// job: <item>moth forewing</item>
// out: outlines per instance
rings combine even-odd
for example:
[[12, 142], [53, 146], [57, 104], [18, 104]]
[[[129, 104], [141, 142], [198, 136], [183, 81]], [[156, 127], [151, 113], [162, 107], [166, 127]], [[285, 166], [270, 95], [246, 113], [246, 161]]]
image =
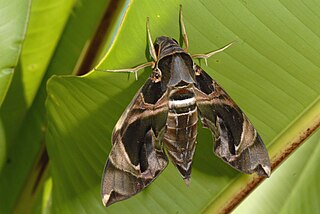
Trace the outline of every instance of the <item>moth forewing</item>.
[[[167, 165], [168, 161], [163, 148], [159, 147], [159, 141], [165, 125], [166, 118], [162, 114], [166, 114], [167, 108], [163, 103], [166, 98], [165, 96], [161, 97], [156, 104], [152, 105], [144, 102], [145, 86], [138, 91], [138, 92], [117, 123], [114, 129], [112, 139], [113, 146], [103, 173], [101, 194], [104, 205], [108, 206], [114, 203], [128, 198], [138, 193], [151, 183], [164, 169]], [[149, 79], [145, 85], [153, 84]], [[157, 125], [152, 122], [157, 120]]]
[[195, 90], [196, 97], [201, 119], [205, 127], [211, 130], [215, 141], [214, 150], [215, 154], [233, 167], [242, 172], [250, 174], [256, 172], [262, 176], [270, 176], [271, 169], [269, 157], [266, 149], [258, 133], [249, 120], [241, 110], [225, 91], [221, 87], [218, 83], [209, 76], [202, 68], [197, 65], [194, 65], [194, 69], [196, 73], [197, 86]]

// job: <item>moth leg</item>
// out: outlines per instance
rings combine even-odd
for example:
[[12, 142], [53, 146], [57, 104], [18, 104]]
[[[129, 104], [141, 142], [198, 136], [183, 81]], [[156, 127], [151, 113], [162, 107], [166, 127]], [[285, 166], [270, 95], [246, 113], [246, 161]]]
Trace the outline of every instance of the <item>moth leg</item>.
[[148, 62], [143, 64], [142, 64], [132, 68], [122, 69], [108, 70], [104, 69], [100, 69], [94, 68], [95, 71], [110, 72], [129, 73], [134, 73], [135, 75], [136, 81], [138, 78], [137, 73], [138, 71], [147, 67], [154, 67], [155, 63], [153, 62]]
[[146, 27], [148, 36], [149, 46], [149, 50], [150, 54], [154, 61], [157, 61], [157, 57], [156, 52], [154, 47], [153, 42], [150, 31], [149, 17], [147, 17]]
[[150, 32], [149, 17], [147, 17], [146, 27], [147, 31], [149, 44], [149, 48], [150, 54], [154, 61], [145, 63], [132, 68], [122, 69], [109, 70], [105, 69], [100, 69], [94, 68], [95, 71], [111, 72], [130, 73], [134, 73], [135, 75], [136, 80], [138, 79], [137, 72], [140, 70], [150, 66], [153, 68], [157, 59], [157, 57], [152, 40], [151, 34]]
[[232, 42], [219, 49], [208, 53], [206, 54], [194, 54], [190, 56], [193, 58], [203, 59], [205, 60], [205, 64], [208, 65], [207, 60], [210, 57], [218, 53], [223, 51], [232, 45], [235, 42]]
[[185, 26], [184, 24], [182, 10], [182, 5], [180, 5], [180, 12], [179, 16], [180, 20], [180, 25], [181, 31], [185, 45], [186, 46], [184, 50], [186, 51], [184, 52], [188, 52], [188, 45], [189, 47], [188, 39]]

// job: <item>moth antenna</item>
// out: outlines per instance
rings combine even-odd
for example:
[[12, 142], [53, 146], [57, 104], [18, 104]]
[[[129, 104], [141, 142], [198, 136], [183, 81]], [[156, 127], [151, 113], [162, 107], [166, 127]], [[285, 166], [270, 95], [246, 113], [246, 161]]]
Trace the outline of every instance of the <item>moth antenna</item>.
[[155, 62], [148, 62], [143, 64], [142, 64], [132, 68], [123, 69], [109, 70], [94, 68], [95, 71], [110, 72], [129, 73], [133, 73], [135, 74], [135, 78], [137, 81], [138, 77], [138, 71], [147, 67], [154, 67]]
[[206, 54], [195, 54], [191, 55], [192, 58], [199, 59], [203, 59], [205, 60], [205, 64], [208, 65], [207, 59], [212, 56], [218, 53], [223, 51], [235, 43], [233, 42], [230, 43], [219, 49], [208, 53]]
[[154, 47], [153, 42], [150, 31], [149, 17], [147, 17], [147, 20], [146, 25], [148, 37], [149, 45], [149, 50], [150, 54], [154, 61], [157, 61], [157, 57], [156, 52]]
[[188, 39], [185, 26], [183, 18], [182, 7], [181, 3], [180, 5], [180, 14], [179, 12], [180, 23], [181, 31], [185, 45], [186, 46], [184, 50], [186, 51], [184, 52], [188, 52], [188, 45], [189, 47]]

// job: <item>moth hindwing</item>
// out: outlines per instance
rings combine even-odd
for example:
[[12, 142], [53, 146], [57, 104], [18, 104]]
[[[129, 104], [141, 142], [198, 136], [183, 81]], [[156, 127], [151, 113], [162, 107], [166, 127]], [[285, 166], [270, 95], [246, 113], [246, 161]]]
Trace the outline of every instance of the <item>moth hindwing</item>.
[[214, 153], [227, 163], [239, 171], [250, 174], [255, 172], [262, 176], [270, 176], [271, 169], [267, 151], [258, 133], [249, 120], [218, 83], [214, 80], [200, 67], [193, 62], [192, 58], [202, 58], [206, 59], [230, 46], [230, 44], [218, 50], [205, 54], [188, 55], [188, 42], [182, 17], [182, 11], [180, 7], [180, 23], [183, 37], [186, 48], [184, 49], [173, 39], [163, 36], [157, 38], [153, 45], [147, 19], [147, 28], [150, 54], [154, 61], [146, 63], [131, 69], [107, 70], [113, 72], [136, 72], [142, 68], [152, 65], [152, 74], [135, 96], [120, 118], [113, 130], [112, 139], [113, 146], [104, 170], [102, 181], [102, 196], [104, 205], [107, 206], [118, 201], [126, 199], [138, 193], [151, 183], [165, 168], [168, 163], [168, 157], [176, 167], [187, 184], [189, 183], [191, 172], [191, 167], [196, 145], [198, 117], [200, 119], [204, 127], [211, 130], [215, 142], [214, 147]]

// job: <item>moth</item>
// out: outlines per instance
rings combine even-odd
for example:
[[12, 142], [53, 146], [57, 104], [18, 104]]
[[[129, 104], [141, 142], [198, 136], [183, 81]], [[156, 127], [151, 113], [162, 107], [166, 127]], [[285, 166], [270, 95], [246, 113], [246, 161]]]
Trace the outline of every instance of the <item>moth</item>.
[[259, 175], [269, 177], [271, 171], [269, 158], [265, 146], [256, 130], [246, 116], [237, 105], [215, 80], [210, 77], [204, 70], [192, 60], [196, 58], [205, 59], [228, 48], [232, 43], [222, 48], [207, 54], [201, 54], [189, 55], [188, 50], [188, 40], [183, 19], [181, 6], [180, 9], [180, 23], [185, 49], [180, 46], [176, 40], [165, 36], [158, 37], [153, 45], [149, 25], [149, 19], [147, 19], [147, 30], [150, 54], [154, 61], [143, 64], [131, 69], [109, 70], [102, 70], [113, 72], [135, 72], [148, 66], [152, 66], [152, 73], [146, 82], [137, 93], [116, 124], [112, 134], [112, 148], [103, 173], [101, 191], [103, 204], [107, 206], [130, 197], [145, 189], [166, 167], [170, 159], [178, 170], [185, 182], [189, 185], [193, 156], [195, 152], [197, 135], [197, 126], [199, 117], [203, 126], [211, 131], [215, 142], [213, 151], [216, 155], [231, 166], [241, 172], [250, 174], [255, 172]]

